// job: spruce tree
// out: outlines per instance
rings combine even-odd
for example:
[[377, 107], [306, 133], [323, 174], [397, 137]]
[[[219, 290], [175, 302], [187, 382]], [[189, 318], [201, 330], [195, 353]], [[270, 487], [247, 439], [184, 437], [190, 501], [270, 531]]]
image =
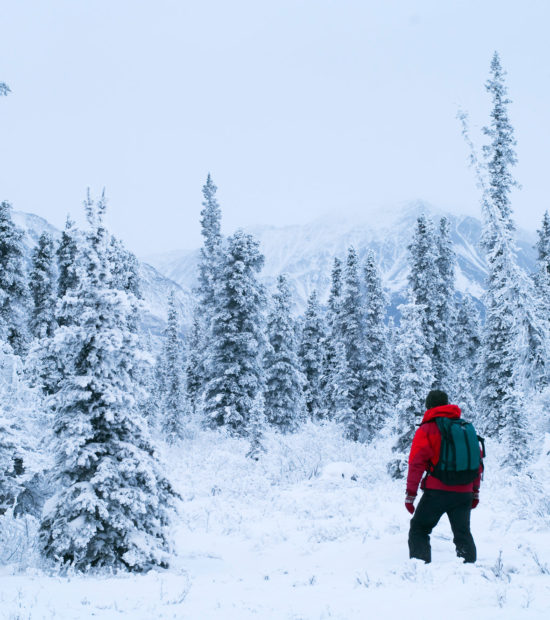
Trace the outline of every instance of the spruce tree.
[[65, 227], [63, 231], [56, 251], [58, 264], [58, 297], [61, 298], [66, 294], [68, 290], [75, 288], [77, 284], [76, 263], [78, 248], [78, 232], [73, 221], [67, 216]]
[[248, 423], [248, 434], [250, 443], [250, 447], [246, 457], [258, 461], [261, 455], [265, 450], [263, 442], [263, 433], [267, 422], [265, 417], [264, 402], [263, 394], [259, 391], [253, 401]]
[[216, 311], [211, 324], [207, 364], [209, 380], [206, 386], [204, 407], [207, 420], [214, 426], [227, 426], [229, 430], [237, 434], [245, 434], [253, 401], [263, 386], [262, 358], [265, 340], [263, 310], [265, 303], [265, 292], [257, 277], [264, 263], [264, 256], [260, 253], [258, 241], [240, 230], [227, 240], [227, 245], [219, 273], [219, 284], [216, 288]]
[[439, 234], [437, 238], [437, 255], [436, 264], [438, 273], [437, 296], [433, 301], [436, 305], [437, 317], [434, 327], [434, 342], [432, 356], [433, 370], [435, 378], [435, 383], [452, 396], [455, 376], [452, 347], [453, 331], [456, 310], [455, 297], [455, 255], [450, 233], [450, 225], [448, 219], [444, 217], [440, 221]]
[[11, 91], [11, 90], [7, 84], [3, 82], [0, 82], [0, 96], [7, 96]]
[[[543, 289], [546, 294], [550, 289], [550, 216], [547, 210], [545, 211], [541, 227], [537, 232], [538, 240], [536, 246], [537, 251], [538, 277], [537, 279], [539, 284]], [[550, 321], [550, 311], [547, 316]]]
[[296, 429], [303, 419], [305, 407], [303, 393], [304, 377], [301, 372], [297, 351], [297, 345], [294, 322], [291, 316], [291, 299], [286, 276], [280, 275], [277, 281], [277, 290], [273, 297], [272, 308], [267, 320], [267, 332], [268, 342], [264, 356], [265, 386], [264, 394], [266, 415], [268, 422], [284, 433], [290, 432]]
[[22, 240], [24, 234], [14, 224], [11, 214], [11, 205], [5, 201], [0, 204], [0, 339], [8, 342], [17, 355], [24, 355], [27, 349], [29, 336], [26, 325], [28, 320], [29, 304], [29, 296], [26, 279], [26, 273]]
[[326, 405], [323, 390], [323, 372], [325, 361], [326, 327], [320, 309], [316, 291], [313, 291], [308, 300], [304, 320], [299, 351], [302, 372], [305, 379], [304, 390], [305, 406], [310, 419], [316, 420], [326, 417]]
[[334, 260], [331, 278], [331, 288], [328, 302], [327, 321], [327, 333], [325, 357], [323, 367], [322, 390], [323, 396], [326, 404], [327, 418], [333, 418], [335, 409], [334, 390], [337, 369], [336, 350], [337, 345], [341, 338], [340, 327], [341, 323], [340, 314], [342, 299], [342, 262], [336, 257]]
[[173, 443], [182, 438], [184, 426], [188, 414], [184, 382], [182, 344], [179, 332], [179, 322], [174, 293], [172, 292], [169, 299], [168, 316], [167, 326], [164, 333], [163, 362], [162, 371], [164, 375], [162, 384], [163, 390], [161, 394], [161, 409], [162, 413], [161, 424], [163, 433], [169, 443]]
[[433, 382], [433, 373], [431, 360], [426, 351], [426, 337], [423, 328], [423, 322], [425, 318], [425, 309], [412, 301], [398, 307], [401, 313], [401, 321], [398, 333], [398, 341], [396, 347], [396, 365], [397, 387], [396, 402], [398, 438], [394, 450], [403, 454], [409, 450], [415, 430], [415, 424], [424, 410], [424, 404], [426, 396]]
[[365, 379], [365, 390], [367, 437], [371, 440], [383, 425], [389, 413], [393, 408], [391, 382], [391, 365], [388, 347], [388, 336], [385, 322], [386, 316], [386, 300], [382, 287], [381, 278], [375, 260], [374, 252], [369, 251], [366, 258], [364, 270], [365, 290], [365, 358], [366, 362]]
[[137, 258], [133, 253], [126, 249], [123, 243], [115, 237], [111, 236], [108, 248], [108, 259], [111, 265], [111, 284], [112, 288], [132, 293], [136, 299], [142, 299], [141, 286], [139, 272], [139, 262]]
[[[197, 305], [195, 309], [196, 330], [195, 337], [198, 341], [195, 351], [197, 363], [192, 376], [188, 380], [188, 385], [196, 392], [192, 398], [196, 408], [197, 403], [201, 402], [205, 394], [206, 386], [214, 378], [210, 373], [211, 367], [208, 361], [212, 356], [212, 334], [214, 317], [218, 314], [218, 299], [217, 288], [220, 284], [220, 279], [224, 255], [223, 238], [221, 232], [221, 210], [216, 196], [217, 188], [209, 173], [206, 182], [202, 189], [203, 197], [201, 216], [201, 233], [204, 239], [204, 243], [201, 249], [198, 270]], [[198, 381], [199, 385], [193, 388], [193, 383]]]
[[515, 228], [512, 218], [510, 195], [512, 188], [517, 184], [510, 169], [517, 163], [513, 130], [509, 120], [507, 108], [509, 101], [499, 57], [495, 52], [491, 64], [491, 75], [485, 87], [492, 97], [491, 125], [483, 130], [491, 141], [483, 149], [488, 180], [484, 190], [483, 202], [484, 227], [482, 241], [486, 252], [488, 268], [487, 290], [485, 298], [486, 314], [483, 337], [483, 355], [481, 367], [481, 409], [486, 435], [510, 439], [511, 458], [517, 465], [521, 460], [521, 454], [525, 453], [526, 427], [521, 400], [524, 370], [524, 334], [537, 331], [529, 306], [530, 302], [525, 280], [517, 265], [513, 232]]
[[195, 309], [194, 313], [193, 324], [187, 342], [185, 369], [186, 398], [187, 398], [191, 412], [196, 416], [199, 412], [201, 390], [204, 384], [204, 357], [202, 347], [202, 337], [201, 324], [198, 313], [198, 309]]
[[32, 335], [36, 338], [41, 339], [51, 337], [56, 326], [55, 311], [57, 300], [57, 277], [55, 259], [54, 243], [52, 237], [47, 233], [43, 233], [40, 237], [37, 244], [32, 253], [32, 263], [29, 286], [33, 303], [30, 323]]
[[354, 374], [350, 372], [348, 365], [345, 347], [343, 342], [337, 341], [334, 350], [334, 362], [333, 403], [334, 410], [333, 415], [335, 420], [341, 424], [344, 430], [344, 437], [355, 442], [357, 438], [358, 433], [356, 412], [352, 408], [352, 395], [357, 389]]
[[[495, 210], [495, 215], [502, 224], [506, 236], [510, 238], [515, 229], [512, 217], [510, 194], [517, 182], [512, 175], [511, 168], [517, 164], [517, 157], [515, 151], [516, 142], [513, 129], [508, 116], [508, 106], [511, 102], [508, 96], [505, 80], [506, 73], [502, 68], [499, 55], [495, 51], [490, 66], [490, 76], [486, 83], [485, 87], [491, 98], [492, 104], [490, 125], [483, 128], [483, 132], [489, 139], [489, 143], [483, 146], [483, 151], [488, 177], [488, 199]], [[485, 243], [490, 247], [492, 243], [491, 237], [497, 233], [491, 226], [484, 229]]]
[[453, 348], [453, 356], [456, 372], [454, 386], [457, 404], [461, 407], [464, 417], [476, 418], [478, 413], [479, 377], [479, 369], [481, 349], [481, 331], [479, 313], [470, 295], [465, 295], [458, 305], [454, 329], [455, 335], [455, 340]]
[[[436, 335], [439, 331], [438, 301], [439, 299], [440, 273], [438, 263], [438, 243], [433, 222], [423, 214], [417, 220], [412, 242], [408, 247], [410, 264], [409, 283], [413, 302], [422, 309], [422, 330], [424, 334], [423, 340], [426, 346], [426, 354], [434, 361], [434, 351], [436, 347]], [[444, 390], [443, 386], [435, 385], [442, 377], [434, 377], [434, 386]]]
[[354, 248], [349, 248], [344, 277], [344, 283], [340, 313], [340, 324], [341, 340], [345, 349], [348, 372], [350, 376], [348, 380], [350, 405], [353, 412], [353, 418], [349, 421], [345, 432], [348, 437], [356, 441], [369, 439], [369, 427], [372, 427], [372, 422], [369, 418], [368, 405], [366, 401], [366, 368], [364, 322], [364, 311], [361, 294], [358, 267], [358, 257]]
[[22, 473], [20, 470], [22, 459], [21, 457], [23, 452], [21, 444], [20, 429], [15, 428], [12, 414], [8, 415], [4, 408], [4, 404], [0, 402], [0, 516], [2, 516], [8, 509], [14, 505], [18, 495], [22, 491], [21, 482], [17, 475]]
[[78, 287], [61, 301], [61, 316], [65, 319], [54, 336], [63, 371], [58, 390], [49, 400], [54, 416], [54, 431], [56, 443], [56, 461], [55, 472], [57, 492], [50, 501], [42, 519], [40, 536], [43, 552], [48, 557], [82, 570], [92, 567], [121, 568], [136, 571], [167, 565], [169, 547], [167, 537], [170, 504], [174, 496], [171, 486], [162, 473], [144, 422], [136, 411], [136, 393], [141, 388], [131, 379], [140, 341], [128, 326], [128, 318], [136, 302], [134, 294], [111, 288], [108, 255], [108, 235], [103, 223], [105, 199], [94, 202], [88, 196], [84, 206], [90, 227], [78, 266]]

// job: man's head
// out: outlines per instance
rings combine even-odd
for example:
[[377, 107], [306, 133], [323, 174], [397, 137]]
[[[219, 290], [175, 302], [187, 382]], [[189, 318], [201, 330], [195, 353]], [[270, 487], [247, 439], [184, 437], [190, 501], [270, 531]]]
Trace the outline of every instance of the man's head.
[[432, 408], [449, 404], [448, 395], [444, 391], [438, 390], [431, 390], [428, 395], [425, 402], [426, 409], [432, 409]]

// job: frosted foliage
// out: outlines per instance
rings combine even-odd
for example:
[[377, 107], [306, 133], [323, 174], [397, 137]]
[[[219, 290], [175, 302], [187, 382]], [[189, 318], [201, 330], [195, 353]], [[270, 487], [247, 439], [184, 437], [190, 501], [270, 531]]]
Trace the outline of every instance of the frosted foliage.
[[29, 335], [27, 329], [29, 305], [29, 297], [26, 279], [26, 273], [22, 241], [23, 234], [14, 224], [11, 214], [11, 205], [3, 201], [0, 205], [0, 340], [7, 341], [12, 347], [16, 354], [24, 354], [27, 348]]
[[290, 310], [291, 302], [287, 281], [284, 276], [279, 276], [271, 310], [267, 323], [268, 343], [264, 357], [265, 387], [264, 395], [266, 416], [269, 422], [283, 432], [288, 432], [296, 429], [303, 420], [305, 415], [305, 404], [303, 396], [304, 377], [300, 369], [294, 323], [292, 319]]
[[126, 249], [121, 241], [111, 236], [107, 254], [110, 265], [111, 281], [111, 286], [116, 289], [131, 292], [138, 300], [142, 297], [139, 278], [139, 262], [134, 254]]
[[437, 268], [438, 282], [436, 288], [437, 296], [434, 300], [437, 310], [436, 321], [434, 327], [434, 345], [432, 355], [433, 370], [437, 387], [446, 391], [452, 396], [454, 394], [453, 383], [456, 375], [454, 367], [454, 353], [451, 348], [453, 337], [452, 331], [454, 324], [456, 311], [455, 302], [455, 277], [456, 259], [450, 234], [450, 225], [446, 217], [440, 220], [439, 234], [437, 238]]
[[422, 327], [427, 354], [432, 358], [435, 340], [435, 332], [438, 321], [437, 310], [438, 289], [440, 278], [437, 262], [438, 253], [435, 230], [432, 220], [423, 215], [418, 218], [412, 241], [408, 248], [410, 255], [410, 266], [409, 283], [413, 301], [423, 309], [422, 317]]
[[481, 346], [481, 338], [479, 314], [470, 296], [464, 296], [458, 307], [455, 328], [455, 340], [453, 350], [453, 355], [457, 371], [454, 386], [455, 402], [460, 406], [464, 417], [477, 418], [478, 411], [479, 383], [479, 369]]
[[76, 264], [78, 249], [78, 242], [79, 234], [75, 227], [74, 222], [68, 217], [56, 251], [58, 266], [58, 297], [61, 298], [66, 294], [69, 289], [75, 288], [77, 283]]
[[164, 336], [165, 341], [162, 356], [162, 370], [163, 374], [162, 389], [159, 395], [161, 403], [160, 407], [163, 433], [169, 442], [173, 443], [182, 437], [184, 425], [188, 417], [187, 404], [185, 392], [183, 369], [183, 357], [182, 352], [183, 346], [179, 334], [179, 320], [174, 295], [172, 294], [169, 301], [168, 321]]
[[46, 338], [52, 335], [56, 325], [55, 310], [57, 299], [57, 271], [55, 261], [54, 243], [52, 237], [47, 233], [43, 233], [40, 237], [37, 244], [32, 253], [32, 266], [30, 276], [30, 290], [33, 304], [31, 314], [31, 333], [36, 338]]
[[364, 271], [365, 285], [365, 354], [366, 366], [365, 389], [364, 395], [367, 409], [367, 429], [368, 437], [372, 439], [382, 427], [389, 413], [393, 408], [393, 401], [391, 385], [390, 357], [388, 345], [388, 332], [385, 321], [387, 300], [382, 287], [381, 278], [375, 260], [374, 253], [368, 252], [366, 259]]
[[527, 382], [536, 385], [545, 373], [546, 353], [546, 337], [544, 328], [538, 320], [535, 303], [536, 297], [531, 289], [531, 284], [517, 264], [515, 245], [512, 236], [514, 226], [511, 215], [510, 193], [515, 183], [510, 170], [516, 163], [514, 134], [507, 115], [508, 98], [499, 56], [495, 53], [491, 63], [491, 75], [486, 87], [492, 98], [491, 125], [484, 130], [491, 142], [484, 147], [486, 182], [482, 176], [484, 225], [483, 242], [487, 257], [488, 269], [487, 290], [485, 298], [486, 316], [483, 334], [482, 383], [481, 399], [482, 421], [487, 435], [511, 439], [514, 444], [509, 444], [514, 454], [524, 453], [527, 441], [522, 394]]
[[201, 329], [202, 325], [199, 315], [199, 309], [195, 308], [193, 324], [187, 340], [185, 376], [186, 395], [191, 412], [195, 415], [198, 413], [198, 407], [200, 399], [201, 390], [204, 383], [204, 369], [203, 364], [204, 360], [202, 342], [203, 344], [203, 337]]
[[326, 406], [327, 415], [329, 418], [333, 417], [335, 409], [334, 394], [334, 386], [336, 378], [336, 346], [340, 337], [340, 329], [341, 323], [340, 316], [340, 312], [342, 300], [342, 268], [340, 259], [336, 257], [333, 264], [333, 268], [331, 276], [331, 287], [327, 313], [327, 330], [328, 336], [326, 341], [325, 356], [323, 367], [322, 388]]
[[206, 386], [204, 408], [208, 422], [214, 426], [226, 426], [235, 433], [244, 434], [253, 401], [263, 384], [262, 356], [265, 343], [263, 309], [265, 305], [265, 291], [256, 277], [262, 267], [264, 259], [254, 238], [238, 230], [229, 240], [221, 268], [217, 291], [216, 313], [212, 319], [207, 364], [210, 379]]
[[264, 431], [267, 422], [265, 416], [265, 404], [263, 394], [259, 391], [254, 399], [250, 413], [248, 424], [248, 432], [250, 443], [250, 448], [247, 454], [247, 457], [257, 461], [265, 450], [263, 439]]
[[54, 416], [57, 461], [55, 469], [57, 492], [46, 504], [40, 532], [42, 549], [46, 556], [82, 569], [90, 567], [118, 567], [140, 571], [167, 564], [168, 544], [166, 536], [172, 492], [170, 485], [163, 475], [148, 436], [145, 424], [136, 411], [139, 388], [132, 379], [134, 366], [140, 355], [137, 336], [128, 328], [128, 318], [134, 310], [136, 299], [132, 293], [110, 288], [109, 265], [107, 257], [107, 232], [103, 226], [104, 198], [95, 203], [88, 197], [85, 206], [90, 227], [79, 268], [77, 288], [63, 299], [63, 311], [73, 319], [56, 330], [53, 339], [63, 363], [63, 372], [56, 392], [48, 399]]
[[342, 425], [344, 431], [343, 435], [347, 438], [355, 441], [359, 432], [356, 412], [353, 410], [351, 397], [356, 388], [354, 381], [354, 375], [349, 370], [344, 344], [338, 341], [335, 348], [335, 368], [333, 388], [334, 419]]
[[212, 333], [214, 316], [218, 314], [218, 305], [219, 299], [216, 288], [220, 285], [221, 271], [223, 267], [223, 239], [221, 233], [221, 210], [216, 197], [217, 188], [209, 174], [206, 182], [202, 189], [203, 197], [201, 216], [201, 233], [204, 239], [204, 244], [200, 251], [200, 256], [198, 268], [198, 287], [196, 291], [198, 304], [195, 309], [194, 320], [198, 323], [194, 328], [194, 341], [191, 356], [195, 362], [194, 368], [188, 367], [187, 380], [187, 385], [193, 410], [197, 412], [198, 404], [205, 395], [207, 384], [215, 378], [210, 373], [212, 367], [208, 360], [212, 358]]
[[[44, 466], [45, 460], [42, 443], [42, 435], [47, 426], [47, 421], [42, 415], [37, 394], [26, 385], [21, 359], [13, 353], [10, 346], [4, 343], [0, 348], [0, 513], [13, 504], [30, 472]], [[19, 467], [15, 461], [19, 459]]]
[[410, 302], [400, 306], [401, 320], [396, 349], [396, 366], [397, 386], [396, 403], [398, 440], [395, 447], [398, 452], [406, 452], [410, 447], [415, 429], [415, 423], [424, 410], [424, 402], [433, 380], [431, 361], [425, 352], [425, 338], [422, 328], [422, 317], [424, 313], [424, 308]]
[[371, 425], [369, 418], [370, 412], [365, 408], [369, 405], [365, 402], [366, 372], [364, 321], [363, 299], [361, 295], [358, 268], [358, 259], [354, 248], [349, 248], [345, 270], [340, 317], [340, 338], [345, 350], [348, 378], [346, 382], [348, 391], [349, 402], [353, 415], [346, 423], [345, 435], [355, 440], [363, 440], [368, 439], [368, 430]]
[[326, 403], [324, 397], [323, 376], [326, 352], [327, 329], [321, 313], [316, 292], [314, 291], [309, 298], [303, 324], [299, 353], [301, 368], [305, 379], [304, 388], [304, 395], [307, 413], [311, 419], [319, 419], [327, 416]]
[[[486, 83], [486, 90], [491, 95], [492, 104], [490, 125], [484, 128], [484, 132], [490, 141], [483, 149], [485, 164], [489, 177], [488, 198], [502, 221], [508, 234], [515, 229], [511, 216], [512, 212], [509, 195], [512, 189], [517, 183], [511, 174], [511, 168], [518, 162], [514, 148], [516, 144], [513, 128], [508, 117], [508, 105], [512, 102], [507, 96], [507, 90], [504, 80], [506, 73], [501, 66], [499, 54], [495, 52], [491, 62], [490, 71], [490, 77]], [[486, 242], [490, 244], [490, 238], [495, 231], [486, 229], [484, 234]]]

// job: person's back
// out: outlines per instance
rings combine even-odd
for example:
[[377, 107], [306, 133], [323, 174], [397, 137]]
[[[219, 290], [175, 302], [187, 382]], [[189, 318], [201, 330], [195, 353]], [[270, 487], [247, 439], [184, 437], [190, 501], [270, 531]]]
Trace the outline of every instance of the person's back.
[[[476, 562], [476, 547], [470, 531], [470, 512], [479, 502], [479, 493], [482, 465], [473, 474], [474, 480], [460, 484], [447, 484], [437, 477], [434, 469], [440, 460], [442, 436], [437, 420], [443, 418], [458, 420], [461, 414], [459, 407], [448, 403], [447, 393], [437, 390], [431, 390], [426, 400], [426, 410], [422, 423], [415, 434], [410, 451], [405, 504], [408, 511], [414, 515], [411, 521], [409, 535], [409, 556], [431, 562], [430, 534], [444, 513], [448, 515], [453, 532], [457, 555], [467, 562]], [[421, 485], [424, 492], [415, 512], [414, 501], [424, 472], [428, 472]]]

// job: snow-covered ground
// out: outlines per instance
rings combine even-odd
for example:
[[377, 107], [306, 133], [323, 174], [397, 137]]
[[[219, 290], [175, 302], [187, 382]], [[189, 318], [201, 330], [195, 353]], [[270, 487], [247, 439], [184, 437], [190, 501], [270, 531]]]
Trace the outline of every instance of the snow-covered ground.
[[32, 544], [35, 522], [0, 518], [0, 618], [16, 619], [39, 618], [85, 618], [294, 619], [395, 619], [472, 618], [494, 619], [548, 618], [550, 611], [550, 436], [546, 438], [540, 457], [524, 476], [513, 477], [500, 465], [499, 447], [490, 444], [480, 505], [472, 514], [472, 528], [479, 552], [477, 565], [463, 565], [454, 555], [451, 532], [445, 516], [432, 537], [433, 559], [430, 565], [408, 559], [407, 540], [409, 517], [403, 505], [405, 483], [391, 480], [384, 469], [390, 455], [389, 440], [379, 442], [375, 449], [341, 440], [337, 426], [309, 426], [294, 436], [268, 435], [265, 440], [267, 452], [258, 463], [246, 459], [247, 442], [208, 432], [195, 432], [178, 447], [167, 449], [165, 457], [182, 500], [174, 526], [175, 553], [171, 569], [142, 575], [59, 576], [39, 567]]

